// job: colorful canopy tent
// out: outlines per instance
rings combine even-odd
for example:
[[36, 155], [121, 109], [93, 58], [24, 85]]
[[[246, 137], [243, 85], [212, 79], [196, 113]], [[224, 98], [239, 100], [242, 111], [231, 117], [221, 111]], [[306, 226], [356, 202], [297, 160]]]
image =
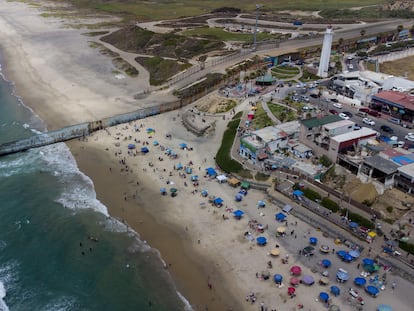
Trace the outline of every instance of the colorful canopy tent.
[[349, 225], [350, 228], [354, 229], [358, 227], [360, 225], [358, 223], [354, 222], [350, 222]]
[[313, 285], [315, 281], [314, 282], [314, 278], [310, 275], [304, 275], [302, 278], [302, 282], [307, 285]]
[[222, 205], [224, 201], [222, 198], [218, 197], [216, 198], [215, 198], [213, 202], [215, 206], [222, 206]]
[[377, 233], [373, 231], [369, 231], [371, 232], [368, 232], [368, 236], [372, 238], [375, 238], [377, 235]]
[[280, 222], [284, 221], [285, 220], [287, 216], [286, 215], [282, 213], [277, 213], [279, 214], [275, 214], [275, 219]]
[[240, 186], [243, 190], [244, 189], [248, 190], [250, 187], [250, 183], [246, 181], [242, 181], [244, 182], [241, 182]]
[[304, 193], [300, 190], [294, 190], [293, 193], [293, 195], [298, 197], [303, 195]]
[[241, 194], [236, 194], [235, 199], [237, 202], [238, 202], [242, 201], [243, 197]]
[[128, 146], [128, 149], [135, 149], [136, 148], [135, 144], [128, 144], [127, 148]]
[[377, 309], [377, 311], [391, 311], [393, 310], [391, 306], [383, 304], [380, 304]]
[[227, 177], [225, 175], [221, 174], [221, 175], [216, 176], [216, 180], [217, 179], [219, 183], [223, 183], [227, 181]]
[[339, 296], [340, 292], [340, 288], [336, 286], [335, 287], [334, 285], [330, 287], [330, 290], [332, 294], [336, 297]]
[[210, 167], [206, 169], [207, 175], [209, 175], [210, 177], [214, 177], [218, 174], [217, 173], [214, 168]]
[[360, 254], [360, 252], [356, 250], [351, 250], [350, 252], [349, 250], [349, 255], [353, 257], [354, 259], [359, 258]]
[[310, 237], [309, 239], [309, 243], [312, 245], [316, 245], [318, 240], [317, 239], [316, 237]]
[[364, 286], [366, 283], [367, 282], [365, 278], [361, 277], [356, 277], [354, 280], [354, 284], [358, 286]]
[[321, 265], [325, 268], [329, 268], [331, 265], [331, 261], [327, 259], [323, 259], [321, 262]]
[[370, 285], [369, 285], [365, 287], [365, 291], [370, 295], [374, 297], [376, 297], [379, 293], [379, 289], [377, 287]]
[[301, 274], [301, 267], [297, 266], [292, 266], [290, 270], [290, 271], [292, 275], [296, 275], [296, 276]]
[[245, 213], [241, 210], [237, 210], [233, 212], [234, 217], [238, 219], [240, 219], [244, 214]]
[[263, 246], [267, 244], [267, 239], [265, 237], [261, 236], [256, 239], [258, 245]]
[[275, 283], [280, 284], [282, 283], [283, 277], [283, 276], [279, 274], [275, 274], [273, 278]]
[[238, 187], [236, 186], [240, 185], [240, 180], [236, 178], [233, 177], [227, 180], [228, 184], [234, 187]]
[[348, 272], [340, 268], [337, 273], [336, 277], [339, 282], [344, 282], [348, 280], [349, 278], [349, 276]]
[[324, 301], [322, 302], [327, 302], [329, 301], [329, 297], [328, 293], [324, 292], [320, 292], [319, 296], [320, 300]]
[[141, 147], [141, 152], [144, 153], [144, 154], [149, 152], [149, 149], [146, 147]]
[[287, 204], [286, 204], [283, 209], [282, 211], [285, 213], [289, 214], [293, 208], [291, 205]]
[[280, 249], [276, 248], [275, 248], [270, 251], [270, 255], [275, 256], [279, 256], [280, 254]]

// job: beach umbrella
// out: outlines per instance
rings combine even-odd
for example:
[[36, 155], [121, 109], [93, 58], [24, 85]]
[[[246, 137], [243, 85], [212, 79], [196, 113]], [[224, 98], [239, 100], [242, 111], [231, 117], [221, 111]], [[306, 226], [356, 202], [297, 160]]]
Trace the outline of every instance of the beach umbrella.
[[128, 149], [135, 149], [136, 148], [135, 144], [128, 144]]
[[258, 206], [261, 207], [265, 207], [266, 203], [264, 201], [260, 200], [259, 202], [258, 200]]
[[356, 277], [354, 280], [354, 284], [358, 286], [364, 286], [366, 283], [366, 279], [362, 277]]
[[281, 234], [285, 233], [286, 229], [286, 227], [282, 226], [277, 228], [277, 233], [281, 233]]
[[219, 197], [218, 197], [213, 200], [215, 201], [213, 201], [216, 206], [218, 206], [223, 205], [221, 204], [225, 201]]
[[257, 244], [262, 246], [266, 244], [267, 243], [267, 239], [265, 237], [261, 236], [256, 239], [257, 243]]
[[201, 191], [201, 195], [204, 197], [206, 197], [208, 195], [208, 191], [204, 189], [204, 190]]
[[350, 262], [354, 259], [353, 258], [349, 253], [346, 253], [343, 258], [344, 261], [349, 263]]
[[392, 311], [392, 307], [388, 305], [382, 304], [380, 304], [377, 309], [377, 311]]
[[270, 253], [272, 256], [279, 256], [280, 254], [280, 249], [276, 248], [275, 248], [271, 250]]
[[330, 289], [331, 293], [335, 296], [338, 296], [340, 293], [340, 288], [336, 286], [331, 286]]
[[242, 201], [243, 197], [241, 194], [236, 194], [235, 199], [237, 202], [238, 202]]
[[191, 181], [198, 181], [198, 175], [192, 175], [191, 177]]
[[281, 221], [285, 220], [287, 216], [284, 214], [280, 212], [281, 213], [275, 214], [275, 218], [277, 221]]
[[358, 223], [354, 222], [350, 222], [349, 225], [350, 228], [354, 229], [358, 227], [360, 225]]
[[166, 188], [160, 188], [160, 193], [162, 194], [166, 194], [167, 190], [166, 192]]
[[323, 302], [328, 302], [329, 298], [329, 297], [328, 293], [324, 292], [320, 292], [319, 297]]
[[338, 280], [341, 281], [347, 281], [349, 278], [349, 274], [345, 270], [341, 269], [337, 272], [337, 276], [336, 274]]
[[183, 149], [187, 148], [187, 144], [185, 143], [180, 143], [179, 146], [182, 150]]
[[326, 254], [330, 252], [330, 250], [329, 246], [325, 245], [321, 245], [319, 248], [320, 252], [324, 253]]
[[296, 277], [292, 277], [290, 280], [290, 284], [295, 286], [296, 285], [300, 284], [299, 283], [299, 279], [295, 278]]
[[292, 295], [295, 294], [296, 289], [293, 287], [288, 287], [288, 295]]
[[186, 167], [186, 169], [185, 169], [187, 174], [191, 174], [192, 172], [192, 168], [190, 167]]
[[270, 276], [271, 275], [269, 271], [267, 270], [265, 270], [261, 272], [261, 275], [266, 279], [268, 279]]
[[177, 170], [181, 170], [183, 167], [181, 163], [179, 163], [175, 165], [175, 169]]
[[176, 188], [170, 188], [170, 192], [173, 193], [175, 193], [179, 190]]
[[319, 281], [320, 285], [327, 285], [329, 284], [329, 280], [328, 278], [324, 276], [325, 277], [321, 277], [321, 279]]
[[314, 250], [314, 247], [310, 246], [308, 246], [304, 248], [303, 251], [304, 254], [307, 255], [309, 254], [312, 255]]
[[273, 278], [275, 283], [281, 284], [283, 279], [283, 276], [279, 274], [275, 274]]
[[291, 274], [294, 275], [300, 275], [302, 270], [301, 271], [301, 267], [297, 266], [292, 266], [290, 270]]
[[233, 215], [237, 218], [241, 218], [244, 214], [245, 213], [241, 210], [237, 210], [233, 212]]
[[331, 261], [327, 259], [323, 259], [321, 263], [323, 267], [327, 268], [331, 266]]
[[148, 133], [153, 133], [156, 131], [152, 128], [147, 128], [146, 131]]
[[158, 141], [154, 140], [153, 142], [153, 146], [158, 146], [159, 145]]
[[370, 295], [374, 297], [376, 297], [378, 295], [379, 291], [380, 290], [376, 287], [371, 285], [367, 285], [369, 286], [366, 286], [365, 291]]
[[146, 147], [141, 147], [141, 152], [144, 153], [148, 153], [149, 151], [150, 150]]
[[342, 258], [342, 260], [347, 253], [345, 250], [338, 250], [340, 251], [336, 251], [338, 252], [336, 253], [338, 257]]
[[364, 258], [362, 261], [363, 265], [374, 265], [375, 261], [373, 259], [369, 258]]
[[353, 257], [354, 258], [358, 258], [360, 256], [360, 252], [356, 250], [351, 250], [350, 252], [349, 250], [349, 255]]
[[329, 311], [340, 311], [340, 310], [339, 306], [335, 305], [331, 305], [329, 308]]
[[315, 245], [317, 244], [317, 238], [315, 237], [310, 237], [309, 240], [310, 244]]
[[302, 282], [307, 285], [311, 285], [314, 284], [314, 278], [310, 275], [304, 275], [302, 278]]

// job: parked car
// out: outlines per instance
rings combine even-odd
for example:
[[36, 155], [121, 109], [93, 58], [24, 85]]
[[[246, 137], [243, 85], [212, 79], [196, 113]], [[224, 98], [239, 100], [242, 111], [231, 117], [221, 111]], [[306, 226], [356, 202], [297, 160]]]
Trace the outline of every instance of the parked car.
[[343, 108], [343, 105], [339, 103], [338, 104], [337, 102], [332, 105], [335, 107], [341, 109]]
[[353, 115], [351, 112], [347, 111], [343, 111], [344, 114], [351, 118]]
[[368, 108], [359, 108], [358, 112], [359, 111], [360, 112], [367, 113], [371, 110]]
[[360, 130], [361, 128], [362, 127], [358, 124], [355, 124], [353, 128], [355, 130]]
[[343, 113], [339, 113], [338, 116], [343, 119], [345, 120], [349, 120], [349, 116], [347, 116], [347, 115]]
[[[394, 132], [392, 128], [386, 125], [382, 125], [380, 128], [380, 130], [391, 134]], [[408, 134], [410, 134], [409, 132]]]
[[349, 294], [355, 299], [362, 305], [364, 305], [364, 299], [360, 296], [359, 295], [358, 291], [354, 290], [356, 289], [350, 288], [349, 290]]
[[362, 122], [371, 126], [374, 126], [375, 124], [376, 123], [372, 120], [368, 118], [363, 118]]
[[330, 101], [336, 103], [338, 103], [338, 99], [335, 98], [331, 98]]
[[331, 109], [330, 108], [329, 112], [334, 115], [338, 115], [339, 113], [337, 110]]
[[411, 142], [414, 142], [414, 133], [408, 133], [405, 137], [405, 139]]
[[307, 102], [309, 102], [309, 97], [305, 95], [301, 95], [300, 97], [302, 101]]
[[381, 113], [375, 110], [370, 110], [369, 109], [368, 114], [375, 117], [380, 117], [381, 115]]
[[314, 93], [310, 94], [309, 96], [316, 99], [317, 97], [318, 99], [318, 94]]

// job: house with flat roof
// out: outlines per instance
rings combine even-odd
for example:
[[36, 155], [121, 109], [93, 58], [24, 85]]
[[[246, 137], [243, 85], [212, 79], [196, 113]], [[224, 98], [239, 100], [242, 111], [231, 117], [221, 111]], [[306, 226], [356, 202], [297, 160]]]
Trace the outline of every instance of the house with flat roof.
[[400, 123], [404, 122], [412, 124], [414, 120], [414, 96], [410, 94], [391, 90], [389, 91], [383, 91], [373, 96], [370, 106], [373, 109], [389, 115], [393, 118], [399, 120]]
[[395, 186], [405, 192], [412, 194], [414, 193], [414, 163], [413, 163], [399, 167], [398, 168], [398, 174], [395, 178]]
[[360, 167], [358, 172], [358, 176], [362, 181], [366, 182], [370, 182], [374, 181], [378, 183], [383, 185], [383, 190], [390, 188], [394, 185], [394, 177], [398, 170], [399, 166], [395, 163], [379, 155], [375, 155], [371, 157], [365, 158]]

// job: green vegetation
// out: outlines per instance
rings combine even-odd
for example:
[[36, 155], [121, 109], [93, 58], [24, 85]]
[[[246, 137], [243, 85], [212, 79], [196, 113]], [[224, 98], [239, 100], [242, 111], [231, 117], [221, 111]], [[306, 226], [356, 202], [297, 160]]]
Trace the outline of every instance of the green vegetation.
[[256, 108], [254, 119], [253, 119], [251, 127], [255, 129], [260, 129], [269, 126], [274, 125], [274, 124], [267, 114], [264, 110], [261, 104], [257, 104], [257, 110]]
[[272, 73], [272, 75], [276, 76], [279, 79], [291, 79], [300, 73], [300, 72], [299, 68], [295, 67], [283, 66], [276, 66], [271, 69]]
[[374, 229], [375, 227], [375, 225], [368, 219], [364, 217], [359, 214], [351, 212], [350, 211], [346, 209], [342, 209], [341, 213], [344, 217], [347, 213], [348, 214], [348, 218], [350, 221], [358, 223], [361, 226], [363, 226], [369, 229]]
[[320, 200], [322, 199], [322, 196], [317, 192], [312, 189], [308, 188], [306, 188], [303, 190], [304, 196], [313, 201]]
[[302, 77], [299, 80], [303, 82], [306, 82], [318, 80], [320, 79], [320, 77], [312, 73], [305, 69], [304, 69], [302, 73]]
[[231, 158], [230, 154], [233, 143], [237, 133], [237, 129], [241, 120], [242, 112], [239, 112], [234, 116], [232, 120], [228, 123], [227, 128], [223, 135], [222, 143], [216, 155], [216, 163], [221, 169], [227, 173], [238, 173], [244, 169], [241, 164]]
[[399, 246], [401, 249], [406, 251], [412, 255], [414, 255], [414, 244], [413, 244], [406, 242], [400, 241], [399, 244]]
[[292, 121], [297, 119], [297, 113], [293, 110], [286, 107], [280, 105], [276, 103], [268, 102], [268, 106], [270, 110], [276, 118], [282, 122], [287, 122]]
[[[204, 38], [225, 41], [251, 42], [253, 42], [253, 34], [237, 33], [228, 32], [221, 28], [216, 28], [203, 27], [199, 28], [188, 30], [181, 33], [185, 36], [202, 37]], [[280, 36], [267, 33], [257, 33], [257, 41], [260, 41], [272, 39], [276, 39]]]
[[327, 197], [324, 197], [321, 202], [321, 205], [330, 210], [334, 213], [337, 213], [339, 210], [340, 209], [338, 204], [332, 200]]
[[148, 70], [150, 74], [150, 85], [159, 85], [165, 82], [172, 76], [179, 72], [191, 67], [191, 64], [185, 63], [178, 63], [177, 61], [166, 59], [157, 56], [155, 57], [149, 57], [151, 58], [143, 57], [137, 57], [136, 60], [138, 62]]
[[388, 213], [392, 213], [393, 211], [393, 207], [392, 206], [388, 206], [387, 205], [386, 210]]
[[366, 7], [359, 10], [341, 9], [330, 8], [324, 9], [319, 13], [322, 16], [327, 19], [350, 19], [354, 20], [359, 19], [368, 19], [391, 18], [414, 18], [414, 13], [407, 10], [403, 10], [387, 11], [383, 10], [378, 7]]
[[216, 110], [216, 113], [221, 113], [229, 111], [235, 107], [237, 106], [237, 102], [234, 100], [229, 99], [223, 102], [218, 104], [218, 106]]
[[260, 172], [257, 172], [255, 176], [255, 180], [260, 181], [267, 181], [269, 179], [270, 175]]
[[328, 166], [332, 165], [332, 162], [326, 155], [322, 155], [319, 159], [319, 163], [326, 167], [330, 167]]

